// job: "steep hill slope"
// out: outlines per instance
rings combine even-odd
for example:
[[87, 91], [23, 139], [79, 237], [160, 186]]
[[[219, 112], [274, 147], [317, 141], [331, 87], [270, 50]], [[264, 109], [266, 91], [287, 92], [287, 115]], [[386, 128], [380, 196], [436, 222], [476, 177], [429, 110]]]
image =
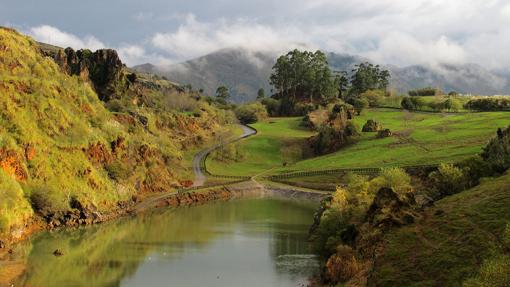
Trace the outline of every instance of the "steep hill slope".
[[218, 131], [222, 125], [231, 119], [229, 115], [210, 106], [192, 94], [186, 93], [168, 82], [154, 79], [147, 75], [132, 75], [120, 61], [114, 50], [100, 50], [93, 53], [87, 50], [78, 51], [41, 48], [37, 43], [13, 30], [0, 27], [0, 235], [18, 237], [24, 233], [28, 222], [36, 214], [51, 226], [101, 221], [113, 211], [124, 207], [137, 197], [146, 193], [170, 190], [181, 186], [182, 181], [190, 178], [191, 174], [183, 169], [182, 149], [191, 148], [207, 139], [208, 135]]
[[[217, 86], [226, 85], [230, 87], [232, 92], [232, 98], [234, 102], [243, 102], [255, 99], [257, 90], [262, 87], [269, 95], [270, 87], [268, 81], [272, 66], [276, 60], [277, 55], [269, 53], [253, 52], [241, 49], [226, 49], [176, 65], [166, 66], [157, 66], [150, 64], [146, 64], [134, 67], [136, 70], [160, 74], [183, 84], [191, 84], [195, 87], [203, 89], [208, 95], [213, 95]], [[510, 94], [510, 77], [486, 69], [478, 65], [473, 64], [457, 65], [445, 65], [431, 66], [418, 65], [405, 67], [387, 66], [392, 75], [391, 86], [399, 92], [405, 92], [410, 89], [420, 88], [430, 86], [437, 87], [448, 92], [453, 90], [464, 93], [488, 95], [501, 94]], [[338, 71], [351, 71], [354, 65], [369, 60], [355, 55], [328, 53], [328, 59], [333, 70]]]
[[[501, 252], [502, 247], [501, 240], [506, 224], [510, 222], [509, 208], [510, 204], [510, 175], [506, 174], [500, 178], [487, 180], [475, 188], [438, 201], [435, 205], [426, 211], [423, 218], [414, 224], [394, 230], [385, 236], [386, 245], [381, 256], [377, 259], [374, 271], [369, 281], [369, 286], [462, 286], [462, 282], [475, 275], [484, 259], [488, 258], [495, 252]], [[490, 286], [488, 285], [472, 285], [476, 286]]]

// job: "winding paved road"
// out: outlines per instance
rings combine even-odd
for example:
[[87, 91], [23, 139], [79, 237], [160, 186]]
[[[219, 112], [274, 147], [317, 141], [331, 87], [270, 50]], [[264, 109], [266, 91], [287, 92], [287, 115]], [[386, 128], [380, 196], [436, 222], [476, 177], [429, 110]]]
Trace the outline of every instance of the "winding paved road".
[[248, 126], [244, 125], [239, 125], [243, 130], [243, 134], [236, 138], [224, 143], [220, 143], [208, 148], [201, 151], [197, 153], [194, 157], [192, 162], [194, 174], [195, 174], [195, 178], [193, 186], [196, 187], [203, 186], [206, 180], [205, 172], [202, 168], [201, 164], [211, 152], [219, 148], [223, 145], [231, 144], [232, 143], [256, 134], [257, 132], [256, 130]]

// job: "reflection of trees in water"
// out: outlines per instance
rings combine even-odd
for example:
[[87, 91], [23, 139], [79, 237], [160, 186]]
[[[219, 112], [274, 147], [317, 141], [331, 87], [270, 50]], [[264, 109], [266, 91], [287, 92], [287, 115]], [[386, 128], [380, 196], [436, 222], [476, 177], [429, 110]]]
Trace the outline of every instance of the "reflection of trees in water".
[[309, 225], [280, 225], [275, 229], [280, 231], [275, 233], [271, 239], [272, 243], [270, 247], [271, 256], [277, 272], [284, 274], [307, 275], [312, 275], [318, 267], [318, 262], [316, 256], [311, 254], [309, 244], [307, 240], [308, 236], [307, 232]]
[[[276, 200], [241, 200], [239, 201], [214, 203], [192, 208], [184, 208], [154, 212], [99, 225], [41, 234], [31, 241], [32, 248], [27, 258], [27, 270], [16, 286], [119, 286], [122, 279], [133, 275], [140, 265], [151, 252], [176, 256], [176, 250], [183, 250], [175, 247], [203, 247], [222, 232], [228, 232], [237, 223], [241, 223], [245, 232], [271, 232], [274, 239], [272, 249], [275, 255], [303, 253], [306, 248], [303, 238], [307, 236], [301, 232], [306, 229], [313, 215], [313, 208]], [[65, 255], [57, 258], [51, 253], [56, 249], [61, 249]], [[219, 226], [228, 230], [218, 231]], [[260, 225], [256, 222], [267, 222]], [[255, 223], [246, 225], [246, 222]], [[306, 228], [302, 227], [304, 221]]]

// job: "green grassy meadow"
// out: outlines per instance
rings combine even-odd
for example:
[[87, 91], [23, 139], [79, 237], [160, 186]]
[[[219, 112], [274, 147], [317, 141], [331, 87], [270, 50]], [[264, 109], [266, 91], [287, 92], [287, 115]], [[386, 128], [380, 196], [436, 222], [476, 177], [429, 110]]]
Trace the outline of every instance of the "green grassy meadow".
[[428, 164], [443, 162], [452, 162], [477, 154], [490, 138], [494, 136], [498, 127], [507, 127], [510, 123], [510, 112], [444, 114], [420, 112], [413, 112], [385, 109], [366, 110], [361, 116], [355, 118], [354, 122], [360, 131], [367, 119], [372, 119], [381, 123], [384, 128], [388, 128], [395, 134], [391, 138], [376, 139], [375, 133], [362, 133], [358, 142], [335, 153], [298, 162], [294, 165], [278, 169], [278, 172], [286, 172], [304, 170], [312, 170], [359, 167], [375, 167]]
[[299, 126], [302, 118], [272, 118], [265, 122], [257, 123], [251, 126], [257, 130], [258, 134], [247, 139], [242, 140], [239, 145], [240, 152], [243, 156], [242, 160], [235, 162], [224, 162], [213, 160], [209, 157], [207, 163], [207, 167], [210, 172], [214, 174], [231, 175], [254, 175], [275, 167], [281, 167], [285, 161], [290, 163], [301, 159], [301, 147], [303, 140], [313, 135], [313, 132]]
[[[507, 127], [510, 123], [510, 113], [504, 112], [470, 113], [442, 113], [412, 112], [390, 109], [371, 109], [366, 111], [360, 116], [355, 117], [354, 122], [359, 131], [368, 119], [376, 120], [395, 134], [391, 138], [377, 139], [375, 133], [363, 133], [357, 142], [334, 153], [318, 157], [302, 160], [299, 146], [305, 138], [312, 136], [313, 132], [299, 126], [301, 118], [278, 118], [252, 125], [259, 130], [259, 134], [242, 141], [239, 146], [244, 157], [240, 162], [231, 162], [227, 163], [211, 160], [207, 162], [208, 169], [213, 173], [232, 175], [253, 175], [269, 169], [274, 169], [267, 173], [273, 174], [298, 171], [362, 167], [378, 167], [408, 165], [433, 164], [443, 162], [454, 162], [468, 157], [480, 152], [482, 148], [495, 133], [498, 127]], [[283, 168], [283, 162], [288, 162], [287, 166]]]

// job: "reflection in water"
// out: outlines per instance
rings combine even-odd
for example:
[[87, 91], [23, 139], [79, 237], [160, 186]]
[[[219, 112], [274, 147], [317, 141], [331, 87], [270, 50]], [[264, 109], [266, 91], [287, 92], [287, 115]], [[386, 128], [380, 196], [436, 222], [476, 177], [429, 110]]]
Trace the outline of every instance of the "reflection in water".
[[[227, 202], [218, 202], [196, 207], [157, 211], [100, 225], [40, 234], [18, 249], [26, 251], [20, 260], [26, 263], [26, 270], [14, 286], [245, 286], [301, 286], [318, 268], [315, 256], [309, 254], [306, 238], [308, 228], [313, 220], [314, 204], [272, 199], [244, 199]], [[56, 257], [51, 254], [57, 248], [63, 250], [64, 256]]]

